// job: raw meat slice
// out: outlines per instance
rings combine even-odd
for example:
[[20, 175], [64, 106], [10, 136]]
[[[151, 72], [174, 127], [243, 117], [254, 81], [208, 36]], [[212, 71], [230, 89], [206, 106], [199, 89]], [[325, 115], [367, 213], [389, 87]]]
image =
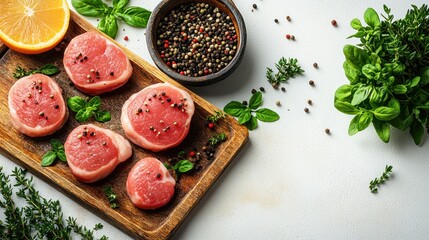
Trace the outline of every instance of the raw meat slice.
[[16, 81], [9, 91], [8, 102], [10, 117], [13, 127], [17, 129], [20, 132], [31, 137], [42, 137], [53, 133], [60, 129], [68, 119], [68, 110], [62, 95], [62, 91], [58, 84], [51, 78], [42, 74], [34, 74], [23, 78]]
[[192, 98], [187, 92], [167, 83], [159, 83], [147, 87], [130, 97], [125, 103], [122, 109], [121, 122], [126, 135], [132, 142], [144, 148], [157, 152], [179, 145], [187, 135], [189, 131], [191, 120], [195, 110], [194, 104]]
[[164, 165], [157, 159], [152, 157], [147, 157], [137, 162], [130, 172], [128, 176], [126, 184], [127, 192], [133, 204], [142, 209], [154, 209], [159, 208], [167, 204], [172, 198], [174, 194], [176, 182]]
[[73, 38], [68, 45], [65, 51], [63, 60], [65, 69], [72, 82], [81, 91], [90, 95], [97, 95], [115, 90], [125, 84], [132, 75], [132, 67], [128, 58], [124, 52], [110, 40], [98, 33], [94, 32], [87, 32]]
[[124, 137], [110, 130], [98, 127], [91, 124], [81, 125], [74, 129], [68, 136], [64, 146], [68, 164], [72, 173], [80, 182], [91, 183], [107, 177], [116, 167], [120, 163], [128, 159], [132, 153], [131, 145]]

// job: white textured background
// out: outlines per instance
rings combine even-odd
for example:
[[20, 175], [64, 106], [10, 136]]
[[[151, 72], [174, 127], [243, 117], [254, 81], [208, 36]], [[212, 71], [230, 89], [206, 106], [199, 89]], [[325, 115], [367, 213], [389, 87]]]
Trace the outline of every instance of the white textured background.
[[[194, 210], [176, 234], [175, 239], [197, 240], [244, 239], [426, 239], [429, 235], [428, 219], [429, 215], [429, 143], [426, 138], [422, 146], [415, 146], [408, 133], [394, 131], [388, 144], [381, 142], [372, 127], [352, 137], [346, 134], [351, 117], [338, 112], [333, 106], [334, 91], [347, 81], [342, 69], [343, 60], [342, 48], [345, 43], [355, 43], [356, 39], [345, 39], [355, 32], [349, 26], [350, 20], [356, 17], [361, 19], [366, 8], [371, 6], [380, 12], [384, 3], [390, 7], [397, 18], [402, 18], [412, 2], [419, 6], [427, 1], [422, 0], [408, 1], [338, 1], [330, 0], [308, 1], [274, 0], [235, 0], [245, 20], [248, 32], [248, 43], [244, 60], [235, 73], [223, 82], [205, 88], [191, 88], [195, 92], [221, 108], [232, 100], [248, 100], [252, 88], [266, 87], [263, 106], [276, 110], [282, 118], [276, 123], [261, 123], [258, 129], [250, 133], [250, 140], [229, 168]], [[90, 226], [100, 221], [106, 226], [100, 233], [106, 234], [112, 239], [129, 239], [129, 237], [100, 219], [40, 180], [35, 181], [43, 196], [61, 200], [65, 214], [77, 217], [79, 223]], [[265, 67], [272, 67], [281, 56], [298, 58], [306, 72], [304, 76], [291, 80], [285, 85], [287, 93], [274, 90], [265, 79]], [[151, 63], [145, 42], [145, 30], [137, 29], [121, 24], [117, 40]], [[368, 188], [369, 181], [380, 176], [386, 164], [393, 165], [394, 177], [381, 187], [378, 194], [371, 194]], [[159, 1], [144, 1], [132, 0], [130, 5], [138, 5], [152, 10]], [[0, 156], [1, 164], [8, 173], [17, 165]], [[312, 99], [314, 104], [309, 107], [311, 113], [307, 114], [302, 110], [307, 106], [307, 99]], [[296, 41], [285, 40], [286, 33], [296, 35]], [[324, 128], [331, 128], [332, 136], [325, 135]], [[338, 27], [332, 27], [331, 19], [337, 19]], [[308, 85], [309, 79], [315, 80], [315, 88]], [[252, 12], [252, 3], [258, 4], [258, 9]], [[291, 15], [292, 23], [285, 20], [286, 15]], [[314, 62], [319, 63], [319, 70], [312, 67]], [[281, 108], [274, 105], [277, 100], [282, 102]], [[279, 18], [279, 24], [274, 24], [274, 18]], [[129, 41], [122, 40], [125, 35], [129, 36]], [[89, 19], [94, 25], [98, 22], [94, 19]]]

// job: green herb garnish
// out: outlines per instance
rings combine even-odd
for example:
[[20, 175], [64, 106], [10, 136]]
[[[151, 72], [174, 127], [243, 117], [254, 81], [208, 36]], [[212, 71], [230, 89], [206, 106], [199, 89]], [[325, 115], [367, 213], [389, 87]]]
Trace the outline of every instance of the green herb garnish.
[[193, 163], [188, 160], [184, 159], [178, 162], [173, 166], [167, 163], [164, 163], [164, 165], [167, 169], [171, 169], [177, 172], [176, 173], [178, 176], [179, 174], [188, 172], [193, 169], [194, 166]]
[[[278, 114], [272, 110], [265, 108], [259, 108], [262, 104], [262, 92], [255, 92], [250, 99], [248, 106], [244, 105], [240, 102], [236, 101], [232, 101], [225, 106], [223, 110], [232, 116], [237, 117], [240, 124], [245, 124], [249, 130], [255, 130], [258, 126], [258, 120], [265, 122], [272, 122], [276, 121], [280, 118]], [[255, 112], [255, 115], [251, 114]]]
[[279, 60], [279, 62], [275, 64], [275, 68], [276, 67], [278, 72], [274, 74], [274, 71], [270, 68], [267, 67], [266, 77], [270, 83], [274, 86], [278, 86], [281, 82], [285, 82], [289, 79], [301, 74], [305, 71], [299, 66], [298, 61], [296, 58], [291, 58], [287, 59], [283, 57]]
[[101, 111], [100, 108], [101, 103], [101, 99], [98, 95], [89, 100], [88, 102], [78, 96], [75, 96], [68, 99], [67, 100], [68, 107], [72, 110], [72, 111], [77, 113], [75, 117], [76, 121], [82, 122], [86, 121], [93, 116], [94, 116], [96, 121], [104, 123], [105, 122], [107, 122], [111, 120], [111, 116], [110, 112], [106, 111]]
[[114, 209], [118, 208], [119, 207], [117, 201], [117, 196], [114, 192], [111, 186], [105, 186], [103, 189], [104, 193], [110, 204], [110, 207]]
[[96, 17], [100, 18], [97, 28], [112, 38], [114, 38], [117, 36], [118, 28], [118, 19], [123, 21], [129, 25], [135, 27], [142, 28], [146, 28], [151, 12], [146, 9], [139, 7], [133, 6], [127, 7], [129, 0], [113, 0], [113, 7], [108, 5], [101, 0], [72, 0], [72, 4], [76, 11], [80, 14], [86, 16], [92, 17]]
[[220, 134], [215, 134], [208, 140], [209, 144], [214, 146], [219, 144], [220, 143], [225, 141], [226, 139], [227, 138], [225, 133], [218, 133]]
[[379, 178], [375, 178], [374, 180], [370, 181], [369, 189], [370, 189], [372, 193], [377, 193], [378, 191], [378, 186], [381, 184], [385, 183], [386, 180], [390, 179], [390, 176], [392, 172], [393, 167], [390, 165], [386, 165], [385, 169], [381, 177]]
[[[75, 218], [69, 217], [65, 222], [61, 208], [60, 201], [56, 200], [47, 199], [41, 196], [37, 190], [33, 187], [33, 177], [26, 178], [26, 170], [17, 168], [13, 170], [11, 175], [15, 180], [14, 185], [10, 181], [10, 176], [5, 174], [2, 167], [0, 167], [0, 200], [0, 207], [3, 211], [6, 220], [4, 222], [0, 220], [0, 239], [72, 239], [76, 234], [84, 239], [94, 239], [94, 232], [102, 228], [102, 224], [96, 224], [92, 230], [77, 224]], [[24, 201], [19, 204], [15, 203], [13, 194], [14, 188], [17, 188], [15, 192], [16, 196]], [[104, 236], [100, 239], [106, 240], [108, 238]]]
[[41, 165], [44, 167], [52, 165], [55, 161], [57, 159], [58, 159], [63, 162], [67, 162], [66, 156], [64, 151], [64, 147], [61, 141], [57, 139], [52, 139], [50, 142], [52, 149], [45, 153], [42, 158]]
[[408, 129], [416, 145], [421, 143], [425, 130], [429, 125], [429, 20], [428, 16], [429, 10], [427, 4], [419, 8], [413, 5], [403, 19], [393, 20], [394, 17], [388, 7], [384, 6], [385, 15], [381, 21], [375, 9], [369, 8], [364, 13], [365, 27], [359, 19], [351, 20], [351, 27], [357, 31], [352, 37], [358, 38], [361, 43], [356, 46], [352, 45], [345, 45], [343, 50], [346, 60], [343, 65], [346, 76], [350, 83], [338, 88], [335, 94], [334, 106], [341, 112], [355, 116], [351, 121], [348, 133], [353, 135], [365, 129], [372, 123], [376, 132], [382, 141], [388, 142], [390, 138], [391, 126], [404, 131]]
[[13, 72], [13, 77], [18, 79], [23, 77], [38, 73], [39, 73], [50, 76], [54, 75], [58, 73], [59, 73], [59, 68], [52, 64], [47, 64], [38, 69], [33, 69], [27, 70], [19, 66], [16, 68], [14, 74]]
[[212, 123], [216, 122], [220, 119], [225, 118], [225, 113], [221, 111], [215, 111], [215, 114], [213, 115], [211, 115], [206, 118], [207, 122], [211, 122]]

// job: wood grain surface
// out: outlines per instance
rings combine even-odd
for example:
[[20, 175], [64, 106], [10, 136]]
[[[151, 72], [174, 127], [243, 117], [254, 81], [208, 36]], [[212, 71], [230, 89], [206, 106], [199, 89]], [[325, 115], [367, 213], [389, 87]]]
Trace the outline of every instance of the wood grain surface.
[[[166, 239], [170, 237], [190, 212], [231, 162], [247, 141], [248, 137], [248, 132], [246, 128], [240, 125], [231, 117], [221, 120], [214, 131], [206, 127], [206, 117], [219, 110], [213, 105], [191, 92], [196, 108], [188, 136], [179, 146], [163, 152], [155, 153], [143, 149], [133, 144], [133, 156], [125, 162], [119, 165], [113, 173], [104, 180], [93, 184], [84, 184], [77, 181], [71, 174], [67, 165], [59, 162], [53, 166], [44, 168], [40, 166], [41, 156], [50, 149], [49, 140], [55, 138], [64, 141], [70, 131], [80, 124], [74, 118], [75, 113], [71, 113], [67, 123], [63, 128], [51, 136], [40, 138], [31, 138], [21, 134], [11, 127], [7, 102], [8, 91], [15, 81], [12, 74], [17, 66], [28, 68], [36, 68], [48, 63], [53, 63], [62, 69], [60, 73], [53, 77], [62, 88], [64, 97], [85, 96], [72, 86], [62, 64], [63, 52], [68, 43], [74, 36], [87, 31], [97, 31], [94, 27], [72, 12], [70, 25], [66, 37], [56, 50], [37, 55], [25, 55], [9, 50], [0, 58], [0, 76], [2, 84], [0, 92], [0, 151], [6, 156], [31, 172], [54, 186], [96, 214], [136, 239]], [[151, 211], [144, 211], [135, 207], [128, 198], [125, 188], [125, 184], [128, 173], [134, 164], [143, 157], [150, 156], [156, 157], [163, 161], [176, 156], [180, 150], [188, 151], [195, 150], [201, 153], [202, 158], [198, 163], [200, 169], [180, 176], [178, 182], [173, 200], [166, 206], [160, 209]], [[108, 109], [112, 114], [112, 121], [103, 124], [92, 122], [96, 125], [110, 129], [124, 135], [120, 122], [121, 106], [134, 93], [151, 84], [162, 82], [167, 82], [189, 91], [185, 88], [169, 78], [159, 70], [120, 45], [129, 57], [133, 67], [133, 75], [127, 84], [114, 92], [102, 95], [102, 109]], [[227, 140], [218, 147], [213, 160], [208, 160], [201, 150], [214, 133], [226, 132]], [[102, 189], [109, 184], [117, 194], [119, 199], [119, 209], [111, 209]]]

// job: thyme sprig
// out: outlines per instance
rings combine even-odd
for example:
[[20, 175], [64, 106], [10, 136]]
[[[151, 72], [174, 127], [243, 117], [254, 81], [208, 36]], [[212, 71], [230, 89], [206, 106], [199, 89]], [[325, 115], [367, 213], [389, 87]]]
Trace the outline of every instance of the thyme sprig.
[[370, 189], [372, 193], [377, 193], [378, 191], [378, 186], [381, 184], [385, 183], [386, 180], [390, 179], [390, 175], [391, 175], [393, 167], [390, 165], [386, 165], [385, 169], [381, 177], [379, 178], [376, 177], [374, 180], [370, 181], [369, 189]]
[[21, 67], [22, 66], [17, 66], [14, 73], [13, 72], [13, 77], [17, 79], [37, 73], [41, 73], [46, 75], [51, 76], [56, 74], [59, 73], [59, 68], [52, 64], [47, 64], [37, 69], [33, 69], [27, 70], [26, 69]]
[[225, 118], [226, 114], [224, 112], [220, 111], [215, 111], [215, 114], [213, 115], [208, 116], [206, 120], [208, 120], [206, 121], [212, 123], [216, 122], [221, 119]]
[[[43, 198], [33, 186], [33, 178], [26, 177], [26, 170], [18, 168], [14, 168], [11, 175], [6, 175], [0, 166], [0, 208], [3, 209], [5, 218], [4, 222], [0, 220], [0, 239], [72, 239], [72, 231], [86, 240], [94, 240], [94, 232], [102, 228], [102, 224], [97, 224], [92, 230], [77, 224], [75, 218], [69, 217], [65, 222], [59, 201]], [[17, 197], [24, 200], [25, 206], [17, 206], [13, 198], [14, 188], [17, 188], [15, 192]], [[10, 176], [15, 179], [15, 185], [11, 184]], [[104, 236], [100, 240], [105, 240], [109, 238]]]
[[267, 68], [266, 77], [270, 83], [274, 86], [278, 86], [281, 82], [285, 82], [289, 79], [301, 74], [305, 72], [298, 63], [298, 60], [295, 58], [291, 58], [287, 59], [283, 57], [279, 60], [279, 62], [275, 64], [275, 68], [276, 67], [278, 72], [274, 74], [274, 70], [268, 67]]
[[110, 207], [113, 209], [119, 208], [119, 206], [117, 202], [117, 196], [115, 192], [113, 191], [112, 187], [107, 185], [108, 186], [103, 187], [103, 189], [104, 193], [110, 204]]
[[227, 137], [225, 133], [218, 133], [220, 134], [215, 134], [208, 140], [209, 144], [213, 145], [214, 146], [220, 144], [222, 142], [226, 141], [226, 139]]

